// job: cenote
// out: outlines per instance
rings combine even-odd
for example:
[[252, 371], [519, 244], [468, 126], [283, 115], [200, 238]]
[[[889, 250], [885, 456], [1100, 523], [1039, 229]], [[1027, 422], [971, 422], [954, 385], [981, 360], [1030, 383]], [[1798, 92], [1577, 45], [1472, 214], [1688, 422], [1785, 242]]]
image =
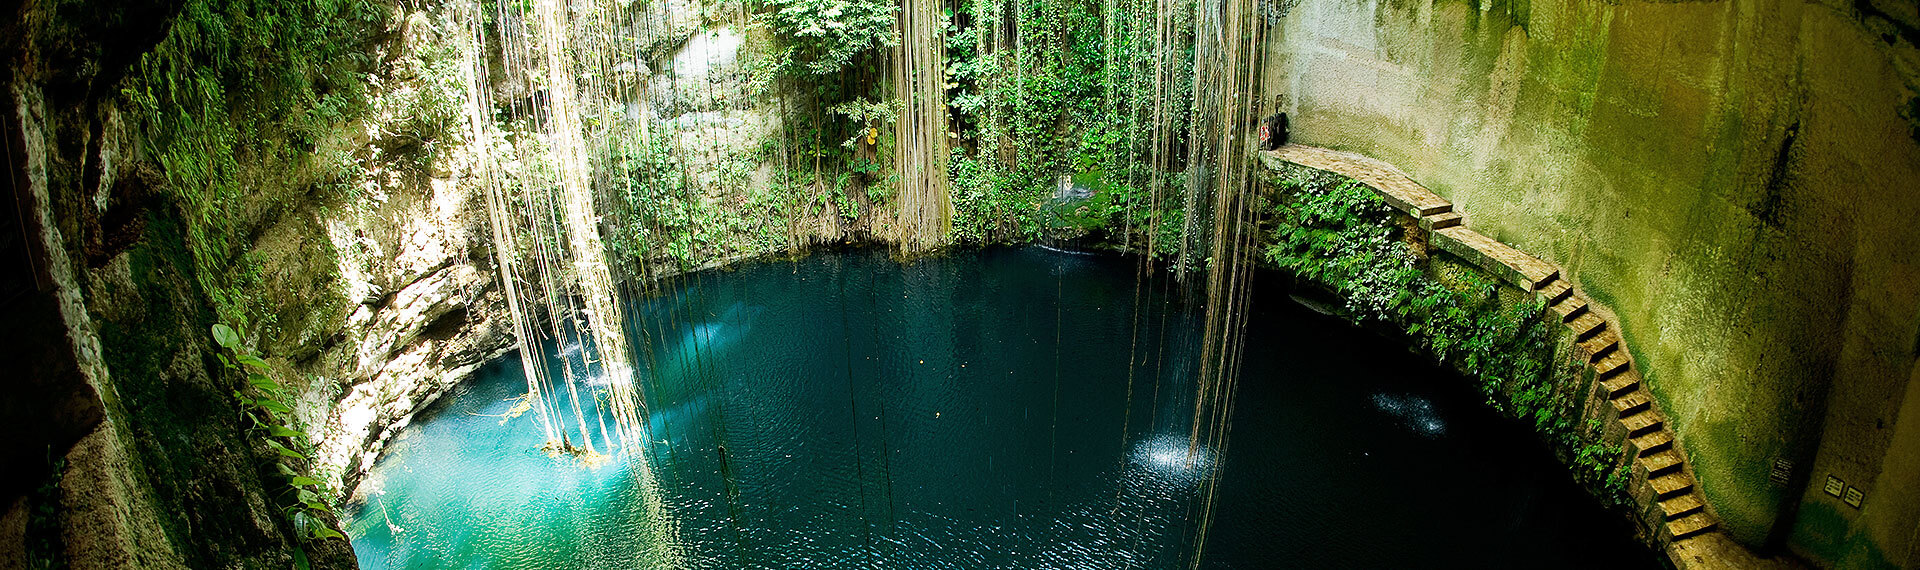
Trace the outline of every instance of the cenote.
[[[519, 359], [498, 359], [422, 413], [392, 443], [361, 485], [346, 524], [362, 568], [1181, 568], [1242, 568], [1341, 567], [1652, 567], [1655, 561], [1623, 520], [1593, 503], [1526, 427], [1495, 415], [1466, 381], [1386, 338], [1296, 305], [1281, 274], [1257, 274], [1245, 341], [1247, 349], [1226, 446], [1192, 446], [1199, 310], [1166, 274], [1142, 271], [1136, 258], [999, 247], [900, 263], [879, 250], [851, 250], [691, 275], [631, 307], [629, 333], [640, 342], [649, 442], [593, 468], [539, 451], [543, 436], [531, 420], [508, 413], [527, 386]], [[1203, 481], [1219, 476], [1212, 522], [1202, 541]]]
[[1137, 570], [1495, 568], [1920, 570], [1920, 129], [1920, 4], [1913, 0], [163, 0], [0, 1], [0, 170], [0, 463], [0, 570], [663, 569]]

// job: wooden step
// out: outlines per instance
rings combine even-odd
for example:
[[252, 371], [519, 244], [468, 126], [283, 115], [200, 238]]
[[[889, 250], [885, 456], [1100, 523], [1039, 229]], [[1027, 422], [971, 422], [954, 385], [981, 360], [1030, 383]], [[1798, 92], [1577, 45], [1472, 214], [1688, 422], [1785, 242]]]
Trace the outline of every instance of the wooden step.
[[1583, 341], [1592, 338], [1605, 329], [1605, 321], [1596, 315], [1589, 311], [1568, 322], [1568, 326], [1576, 333], [1576, 340]]
[[1560, 316], [1563, 323], [1572, 321], [1579, 316], [1586, 313], [1588, 309], [1587, 303], [1583, 298], [1573, 295], [1569, 295], [1564, 299], [1550, 307]]
[[1557, 280], [1562, 282], [1558, 268], [1549, 263], [1544, 262], [1530, 256], [1526, 256], [1515, 269], [1531, 282], [1533, 292], [1539, 292]]
[[1667, 520], [1673, 520], [1703, 511], [1705, 503], [1700, 499], [1698, 493], [1688, 493], [1658, 502]]
[[1621, 419], [1623, 425], [1627, 430], [1629, 437], [1638, 437], [1663, 428], [1663, 421], [1657, 414], [1649, 413], [1644, 413], [1625, 417]]
[[1599, 382], [1603, 389], [1606, 398], [1610, 400], [1620, 397], [1638, 388], [1640, 384], [1640, 375], [1630, 373], [1628, 374], [1620, 374], [1604, 379]]
[[1550, 305], [1559, 303], [1571, 296], [1573, 291], [1569, 283], [1561, 279], [1556, 279], [1538, 291], [1546, 298], [1546, 302]]
[[1635, 390], [1609, 401], [1620, 416], [1624, 418], [1640, 414], [1650, 409], [1651, 399], [1647, 391], [1643, 390]]
[[1612, 331], [1606, 331], [1578, 344], [1580, 348], [1586, 352], [1592, 361], [1597, 361], [1618, 348], [1619, 344], [1619, 335]]
[[[1456, 256], [1528, 291], [1536, 293], [1549, 286], [1560, 276], [1558, 267], [1520, 251], [1507, 244], [1502, 243], [1464, 227], [1453, 227], [1432, 231], [1430, 237], [1433, 245]], [[1442, 212], [1423, 212], [1421, 216], [1432, 215]]]
[[1691, 537], [1705, 532], [1714, 528], [1717, 524], [1713, 517], [1704, 512], [1697, 512], [1690, 515], [1667, 522], [1667, 528], [1673, 540], [1679, 540]]
[[1650, 478], [1648, 482], [1658, 500], [1669, 499], [1691, 491], [1694, 487], [1693, 479], [1684, 472], [1671, 472], [1657, 477]]
[[1463, 216], [1457, 212], [1449, 211], [1427, 216], [1421, 219], [1421, 225], [1428, 230], [1434, 230], [1443, 229], [1460, 226], [1463, 222]]
[[1680, 470], [1684, 459], [1677, 450], [1668, 449], [1663, 451], [1651, 454], [1643, 455], [1638, 459], [1639, 464], [1646, 469], [1649, 477], [1655, 477]]
[[1663, 430], [1632, 438], [1632, 443], [1638, 451], [1638, 455], [1644, 456], [1654, 454], [1664, 450], [1672, 449], [1673, 439], [1671, 433]]
[[1620, 373], [1630, 369], [1630, 361], [1626, 354], [1616, 350], [1594, 363], [1596, 377], [1603, 379], [1614, 377]]

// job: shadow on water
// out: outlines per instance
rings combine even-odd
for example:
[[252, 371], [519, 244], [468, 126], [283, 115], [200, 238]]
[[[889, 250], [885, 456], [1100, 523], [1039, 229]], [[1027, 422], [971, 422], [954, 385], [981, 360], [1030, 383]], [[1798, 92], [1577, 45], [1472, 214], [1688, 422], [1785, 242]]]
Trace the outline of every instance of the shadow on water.
[[[518, 359], [502, 359], [419, 416], [376, 465], [350, 515], [350, 531], [365, 568], [631, 568], [1180, 568], [1191, 555], [1201, 481], [1220, 474], [1219, 506], [1202, 568], [1363, 567], [1650, 567], [1654, 561], [1616, 517], [1594, 506], [1524, 428], [1494, 416], [1459, 377], [1431, 366], [1395, 344], [1294, 304], [1275, 278], [1259, 283], [1229, 452], [1189, 446], [1198, 319], [1163, 275], [1141, 283], [1132, 258], [1063, 254], [1032, 248], [958, 253], [902, 266], [878, 251], [838, 252], [708, 274], [634, 306], [636, 338], [647, 339], [643, 357], [651, 434], [644, 450], [590, 470], [539, 453], [540, 430], [527, 419], [501, 420], [525, 386]], [[635, 489], [633, 474], [644, 457], [658, 483], [652, 493]]]

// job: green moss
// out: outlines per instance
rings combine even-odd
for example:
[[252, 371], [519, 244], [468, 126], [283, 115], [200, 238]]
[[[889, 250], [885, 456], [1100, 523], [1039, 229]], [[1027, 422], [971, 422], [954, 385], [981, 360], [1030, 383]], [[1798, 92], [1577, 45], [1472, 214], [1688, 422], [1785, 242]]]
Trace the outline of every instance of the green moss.
[[129, 450], [130, 474], [139, 494], [150, 499], [165, 538], [190, 567], [284, 567], [293, 530], [291, 522], [275, 516], [276, 526], [260, 529], [254, 506], [276, 504], [265, 482], [277, 476], [273, 464], [258, 453], [257, 442], [242, 430], [242, 412], [230, 397], [236, 384], [219, 374], [204, 328], [215, 316], [193, 276], [195, 260], [182, 236], [187, 225], [172, 209], [149, 212], [148, 239], [124, 254], [142, 306], [125, 311], [140, 318], [96, 321], [112, 386], [102, 394], [122, 447]]
[[1905, 105], [1901, 106], [1898, 110], [1898, 114], [1907, 121], [1909, 128], [1909, 135], [1916, 143], [1920, 143], [1920, 96], [1910, 98]]
[[340, 124], [366, 111], [366, 73], [373, 67], [371, 43], [383, 25], [384, 11], [371, 0], [329, 0], [289, 3], [254, 0], [227, 2], [192, 0], [184, 5], [164, 40], [140, 59], [123, 84], [121, 95], [145, 153], [161, 166], [168, 183], [165, 191], [184, 212], [181, 235], [193, 260], [189, 274], [209, 296], [223, 320], [243, 323], [272, 313], [233, 291], [250, 289], [248, 265], [237, 263], [256, 224], [304, 193], [296, 173], [314, 174], [308, 157]]
[[[171, 216], [157, 213], [150, 216], [148, 242], [126, 253], [136, 289], [142, 293], [144, 318], [134, 322], [100, 321], [99, 332], [108, 368], [112, 371], [114, 387], [106, 401], [110, 415], [124, 420], [119, 431], [141, 477], [133, 478], [148, 489], [158, 513], [189, 513], [187, 484], [194, 482], [210, 460], [196, 453], [207, 446], [199, 442], [220, 432], [207, 424], [234, 412], [225, 408], [223, 395], [180, 373], [205, 373], [195, 366], [175, 367], [178, 358], [194, 362], [198, 351], [181, 343], [187, 322], [211, 317], [203, 304], [191, 301], [199, 296], [184, 294], [193, 288], [186, 279], [193, 267], [180, 239], [180, 223]], [[159, 519], [176, 552], [193, 552], [194, 530], [182, 517], [163, 516]]]
[[1785, 496], [1783, 491], [1768, 480], [1773, 454], [1740, 439], [1737, 422], [1715, 422], [1702, 425], [1688, 426], [1689, 442], [1702, 448], [1716, 450], [1716, 453], [1690, 453], [1689, 460], [1702, 490], [1713, 505], [1729, 533], [1736, 539], [1748, 544], [1762, 544]]
[[64, 474], [65, 462], [63, 458], [49, 457], [47, 467], [48, 476], [23, 498], [28, 517], [24, 534], [21, 554], [28, 570], [51, 570], [69, 567], [61, 532], [62, 517], [60, 481]]
[[1838, 500], [1822, 496], [1802, 504], [1797, 525], [1792, 540], [1819, 561], [1832, 568], [1883, 569], [1894, 570], [1900, 566], [1889, 559], [1874, 541], [1860, 532], [1851, 530], [1853, 524], [1839, 511]]

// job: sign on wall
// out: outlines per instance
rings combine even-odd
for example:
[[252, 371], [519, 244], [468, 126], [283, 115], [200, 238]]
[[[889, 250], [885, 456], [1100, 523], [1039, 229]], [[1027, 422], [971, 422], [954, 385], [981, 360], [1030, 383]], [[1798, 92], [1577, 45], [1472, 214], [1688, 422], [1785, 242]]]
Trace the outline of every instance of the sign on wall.
[[1844, 493], [1843, 500], [1846, 504], [1857, 509], [1862, 507], [1864, 496], [1862, 491], [1856, 487], [1849, 486]]

